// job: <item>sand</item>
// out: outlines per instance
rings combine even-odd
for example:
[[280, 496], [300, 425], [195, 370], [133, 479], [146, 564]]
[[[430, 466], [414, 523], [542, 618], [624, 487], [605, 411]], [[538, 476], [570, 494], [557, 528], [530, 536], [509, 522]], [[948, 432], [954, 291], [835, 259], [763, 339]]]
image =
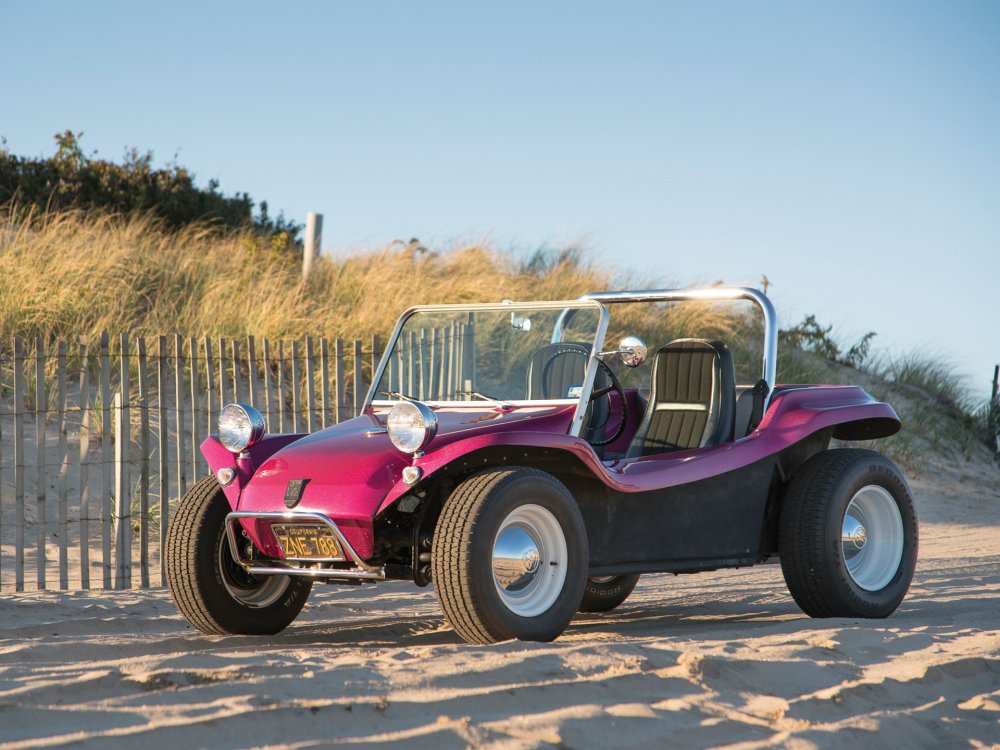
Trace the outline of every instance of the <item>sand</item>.
[[462, 643], [443, 620], [432, 591], [398, 583], [359, 587], [318, 587], [299, 620], [275, 637], [206, 637], [189, 628], [163, 589], [109, 594], [99, 592], [6, 594], [0, 597], [0, 748], [317, 748], [340, 744], [387, 747], [588, 748], [933, 748], [1000, 747], [1000, 473], [994, 464], [957, 460], [925, 468], [925, 475], [911, 481], [921, 518], [921, 553], [914, 584], [899, 610], [887, 620], [809, 619], [791, 601], [777, 565], [689, 576], [646, 575], [628, 601], [612, 614], [579, 616], [554, 644], [506, 643], [482, 648]]

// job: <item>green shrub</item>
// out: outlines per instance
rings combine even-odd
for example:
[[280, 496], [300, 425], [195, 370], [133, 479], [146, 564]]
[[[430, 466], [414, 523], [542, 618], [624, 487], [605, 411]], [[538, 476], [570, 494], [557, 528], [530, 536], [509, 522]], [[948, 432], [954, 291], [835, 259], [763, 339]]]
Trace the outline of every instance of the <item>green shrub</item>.
[[151, 213], [161, 220], [167, 229], [176, 230], [194, 223], [207, 223], [223, 229], [243, 230], [248, 228], [261, 235], [287, 234], [293, 245], [297, 243], [300, 226], [286, 220], [281, 213], [275, 220], [269, 216], [267, 202], [261, 201], [258, 214], [254, 215], [254, 202], [246, 192], [228, 196], [221, 194], [217, 180], [210, 180], [207, 189], [197, 188], [188, 169], [174, 163], [159, 169], [153, 167], [153, 154], [132, 148], [125, 155], [122, 164], [88, 157], [80, 146], [81, 133], [67, 131], [54, 137], [59, 148], [51, 158], [30, 158], [11, 155], [0, 140], [0, 206], [7, 205], [42, 213], [67, 209], [100, 210], [122, 214]]

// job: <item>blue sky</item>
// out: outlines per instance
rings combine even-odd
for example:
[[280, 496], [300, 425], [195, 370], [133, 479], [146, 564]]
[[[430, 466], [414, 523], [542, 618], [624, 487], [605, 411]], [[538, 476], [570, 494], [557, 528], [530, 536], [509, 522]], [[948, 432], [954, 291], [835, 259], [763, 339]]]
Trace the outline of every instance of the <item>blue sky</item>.
[[954, 358], [983, 398], [1000, 350], [1000, 3], [861, 2], [423, 3], [16, 2], [0, 0], [0, 133], [17, 155], [51, 155], [56, 131], [84, 131], [84, 149], [117, 160], [128, 146], [154, 150], [158, 164], [175, 157], [203, 183], [217, 177], [224, 192], [245, 191], [301, 223], [309, 210], [324, 213], [324, 248], [337, 254], [416, 236], [432, 247], [487, 238], [498, 247], [525, 254], [538, 247], [583, 243], [597, 263], [629, 270], [661, 286], [714, 282], [757, 285], [763, 273], [785, 326], [812, 312], [848, 341], [874, 329], [880, 351], [919, 351]]

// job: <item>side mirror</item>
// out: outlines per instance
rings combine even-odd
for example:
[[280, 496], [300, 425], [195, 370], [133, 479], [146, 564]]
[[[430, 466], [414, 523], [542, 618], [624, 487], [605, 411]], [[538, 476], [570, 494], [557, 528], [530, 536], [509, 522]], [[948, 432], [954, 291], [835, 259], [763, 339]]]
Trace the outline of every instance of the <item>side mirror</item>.
[[530, 331], [531, 327], [531, 322], [530, 318], [524, 317], [517, 317], [516, 312], [511, 312], [511, 326], [514, 330], [523, 331]]
[[627, 366], [631, 368], [639, 366], [646, 360], [648, 353], [648, 348], [642, 340], [634, 336], [629, 336], [622, 339], [619, 344], [618, 353], [622, 362]]
[[637, 337], [629, 336], [621, 340], [617, 349], [615, 350], [599, 352], [596, 356], [601, 357], [609, 355], [617, 354], [625, 365], [631, 368], [639, 366], [646, 360], [648, 352], [647, 347], [642, 340]]

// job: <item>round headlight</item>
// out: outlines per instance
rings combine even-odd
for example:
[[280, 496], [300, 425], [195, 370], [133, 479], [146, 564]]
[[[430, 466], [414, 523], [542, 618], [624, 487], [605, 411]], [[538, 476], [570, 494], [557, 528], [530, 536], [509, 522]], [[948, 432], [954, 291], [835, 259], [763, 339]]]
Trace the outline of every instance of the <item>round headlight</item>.
[[258, 442], [263, 437], [265, 428], [264, 419], [260, 412], [251, 406], [243, 404], [231, 403], [222, 408], [218, 418], [218, 435], [220, 443], [228, 450], [235, 453], [241, 452]]
[[388, 415], [386, 427], [390, 440], [397, 449], [405, 453], [415, 453], [427, 445], [435, 436], [437, 429], [437, 418], [431, 409], [421, 402], [409, 401], [401, 401], [393, 406]]

